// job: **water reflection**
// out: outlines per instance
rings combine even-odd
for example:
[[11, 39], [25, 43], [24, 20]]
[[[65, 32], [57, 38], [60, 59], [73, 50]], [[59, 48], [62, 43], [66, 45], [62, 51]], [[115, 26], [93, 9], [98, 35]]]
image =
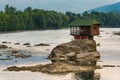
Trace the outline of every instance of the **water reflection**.
[[94, 73], [94, 71], [89, 71], [87, 72], [75, 73], [74, 78], [73, 80], [100, 80], [100, 74], [98, 73]]
[[[65, 70], [66, 74], [70, 74], [68, 73], [71, 72], [75, 75], [72, 75], [72, 79], [69, 80], [100, 80], [100, 73], [95, 73], [95, 71], [97, 67], [97, 61], [101, 58], [94, 58], [90, 59], [74, 59], [60, 60], [52, 60], [53, 63], [59, 63], [59, 62], [63, 64], [61, 66], [65, 65], [64, 66], [62, 70], [64, 71], [64, 67], [66, 70], [66, 72]], [[59, 66], [61, 65], [56, 65]]]

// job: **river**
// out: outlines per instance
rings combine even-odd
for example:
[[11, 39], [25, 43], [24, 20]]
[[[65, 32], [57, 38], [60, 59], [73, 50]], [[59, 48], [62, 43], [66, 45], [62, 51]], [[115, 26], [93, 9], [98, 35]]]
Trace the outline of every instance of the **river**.
[[[14, 58], [11, 60], [0, 60], [0, 80], [93, 80], [94, 77], [94, 80], [120, 80], [120, 75], [119, 77], [120, 71], [120, 67], [106, 67], [102, 69], [98, 69], [93, 72], [85, 73], [75, 73], [57, 74], [49, 74], [38, 72], [34, 72], [24, 71], [16, 72], [2, 71], [5, 69], [10, 66], [14, 66], [15, 65], [20, 66], [27, 65], [44, 64], [52, 62], [46, 59], [49, 54], [54, 47], [59, 44], [71, 41], [72, 39], [73, 41], [73, 37], [69, 35], [69, 29], [63, 29], [61, 30], [54, 30], [36, 31], [29, 31], [12, 33], [8, 33], [0, 34], [0, 44], [4, 44], [2, 43], [3, 41], [10, 42], [12, 43], [5, 43], [5, 45], [6, 45], [13, 48], [14, 49], [20, 50], [23, 53], [32, 55], [32, 57], [24, 59], [18, 58]], [[98, 65], [120, 65], [120, 36], [111, 34], [115, 31], [120, 31], [120, 29], [118, 28], [101, 28], [101, 32], [100, 35], [95, 37], [96, 42], [101, 44], [97, 48], [97, 50], [100, 52], [101, 56], [100, 62], [98, 62]], [[0, 57], [1, 58], [5, 57], [6, 54], [10, 54], [4, 49], [0, 49], [0, 54], [3, 54]], [[40, 47], [33, 46], [36, 44], [40, 44], [38, 43], [43, 43], [50, 44], [50, 46]], [[29, 47], [27, 47], [23, 45], [25, 43], [29, 43], [32, 45]], [[20, 43], [20, 45], [14, 45], [14, 43]], [[11, 50], [10, 48], [9, 50]]]

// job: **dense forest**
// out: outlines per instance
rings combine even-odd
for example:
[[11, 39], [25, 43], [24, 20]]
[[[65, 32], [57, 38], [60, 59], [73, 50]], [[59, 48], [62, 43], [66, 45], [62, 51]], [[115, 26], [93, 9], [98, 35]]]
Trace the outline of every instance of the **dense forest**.
[[99, 21], [103, 27], [120, 27], [120, 14], [110, 13], [95, 12], [93, 11], [89, 13], [87, 11], [82, 14], [78, 14], [70, 12], [62, 13], [54, 11], [51, 11], [39, 9], [33, 9], [30, 7], [28, 7], [22, 11], [20, 10], [16, 10], [16, 8], [12, 6], [6, 5], [4, 11], [0, 11], [0, 30], [1, 32], [8, 31], [14, 31], [31, 30], [38, 30], [53, 29], [57, 29], [70, 27], [68, 25], [75, 20], [80, 19], [95, 19]]

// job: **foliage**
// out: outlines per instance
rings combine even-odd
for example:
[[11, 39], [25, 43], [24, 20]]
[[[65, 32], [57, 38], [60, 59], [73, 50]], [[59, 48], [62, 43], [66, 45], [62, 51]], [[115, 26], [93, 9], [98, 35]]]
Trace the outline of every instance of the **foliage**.
[[37, 30], [54, 29], [67, 28], [70, 23], [76, 20], [83, 19], [95, 19], [99, 21], [103, 27], [120, 27], [120, 14], [110, 13], [106, 13], [91, 11], [93, 12], [89, 13], [87, 11], [82, 14], [77, 14], [70, 12], [62, 13], [54, 11], [50, 11], [39, 9], [32, 9], [31, 7], [27, 7], [24, 11], [17, 10], [16, 8], [12, 6], [6, 5], [4, 11], [0, 11], [0, 30], [1, 32], [6, 31], [16, 31], [20, 30], [18, 31], [25, 30]]

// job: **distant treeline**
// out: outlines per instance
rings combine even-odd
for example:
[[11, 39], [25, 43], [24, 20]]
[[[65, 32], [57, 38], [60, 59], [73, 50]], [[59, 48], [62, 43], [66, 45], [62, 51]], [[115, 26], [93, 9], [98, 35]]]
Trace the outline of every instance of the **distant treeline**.
[[30, 7], [28, 7], [22, 11], [18, 10], [16, 10], [16, 8], [12, 6], [6, 5], [4, 11], [0, 11], [0, 31], [14, 31], [31, 30], [38, 30], [53, 29], [57, 29], [70, 27], [68, 25], [75, 20], [80, 19], [95, 19], [99, 21], [102, 25], [102, 26], [107, 27], [120, 27], [120, 14], [109, 13], [95, 12], [93, 11], [89, 13], [88, 12], [84, 12], [81, 16], [81, 14], [78, 14], [70, 12], [62, 13], [54, 11], [50, 11], [39, 9], [33, 9]]

